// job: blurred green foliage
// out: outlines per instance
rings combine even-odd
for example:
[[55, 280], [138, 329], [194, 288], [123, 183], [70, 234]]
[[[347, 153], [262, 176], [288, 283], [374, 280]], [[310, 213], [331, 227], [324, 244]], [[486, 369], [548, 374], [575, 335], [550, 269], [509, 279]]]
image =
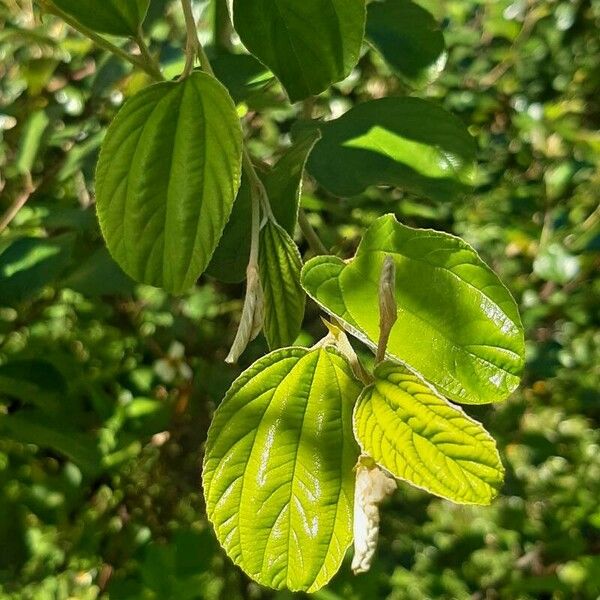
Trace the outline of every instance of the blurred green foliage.
[[[179, 299], [130, 282], [104, 250], [93, 208], [93, 171], [105, 128], [124, 99], [148, 83], [147, 78], [100, 50], [56, 20], [31, 13], [29, 0], [0, 0], [0, 211], [27, 200], [0, 239], [0, 598], [15, 600], [117, 599], [286, 599], [290, 594], [269, 592], [247, 581], [218, 548], [204, 514], [199, 474], [203, 444], [212, 411], [239, 370], [223, 364], [239, 315], [242, 287], [203, 279], [193, 292]], [[347, 565], [317, 599], [590, 599], [600, 597], [600, 35], [600, 0], [420, 0], [443, 23], [449, 63], [442, 77], [419, 93], [435, 99], [467, 123], [478, 142], [480, 166], [475, 195], [434, 202], [388, 189], [374, 189], [342, 202], [307, 181], [302, 202], [325, 243], [349, 257], [365, 227], [383, 212], [393, 212], [407, 224], [455, 232], [473, 244], [508, 284], [521, 306], [528, 336], [528, 366], [522, 389], [503, 405], [468, 409], [498, 438], [508, 475], [501, 497], [491, 508], [458, 507], [403, 485], [383, 512], [382, 539], [375, 567], [368, 575], [352, 578]], [[268, 159], [288, 144], [295, 108], [282, 102], [282, 92], [253, 61], [222, 56], [216, 59], [248, 118], [253, 154]], [[361, 100], [408, 93], [373, 51], [367, 50], [352, 76], [315, 101], [318, 115], [338, 115]], [[146, 31], [167, 72], [176, 75], [182, 64], [183, 19], [176, 2], [153, 0]], [[216, 31], [213, 57], [222, 51], [224, 29], [221, 10], [199, 1], [205, 41]], [[324, 332], [313, 304], [301, 341], [308, 344]], [[260, 338], [245, 352], [240, 369], [265, 352], [267, 344]], [[29, 173], [36, 191], [29, 194]]]

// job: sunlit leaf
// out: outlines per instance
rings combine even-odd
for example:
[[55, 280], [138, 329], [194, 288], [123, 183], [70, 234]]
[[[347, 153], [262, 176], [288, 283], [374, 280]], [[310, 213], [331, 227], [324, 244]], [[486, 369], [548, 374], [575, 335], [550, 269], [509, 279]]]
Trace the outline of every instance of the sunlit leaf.
[[208, 436], [203, 479], [208, 516], [214, 526], [217, 537], [231, 559], [260, 584], [279, 589], [285, 587], [295, 591], [315, 591], [327, 583], [336, 572], [352, 539], [352, 524], [354, 477], [353, 468], [359, 454], [352, 432], [352, 406], [361, 389], [345, 360], [332, 349], [287, 348], [273, 352], [258, 361], [235, 382], [215, 414]]
[[354, 430], [362, 450], [395, 476], [441, 497], [463, 504], [489, 504], [497, 494], [503, 480], [504, 472], [494, 441], [481, 425], [467, 416], [462, 410], [449, 404], [446, 400], [403, 366], [387, 362], [379, 365], [374, 372], [375, 382], [364, 390], [356, 405], [354, 415]]
[[406, 364], [418, 372], [445, 396], [462, 403], [479, 404], [504, 400], [518, 385], [524, 361], [524, 334], [515, 300], [494, 273], [467, 243], [449, 234], [411, 228], [398, 223], [392, 215], [387, 215], [374, 222], [363, 239], [353, 260], [347, 263], [336, 257], [318, 257], [308, 262], [303, 269], [302, 281], [307, 293], [328, 312], [338, 318], [348, 330], [373, 348], [377, 345], [379, 334], [378, 298], [379, 278], [385, 256], [392, 256], [396, 265], [396, 298], [398, 319], [392, 330], [387, 350], [388, 357]]
[[208, 265], [229, 218], [240, 181], [241, 169], [242, 132], [233, 102], [223, 86], [214, 78], [204, 73], [195, 72], [183, 81], [159, 83], [144, 89], [126, 103], [110, 126], [100, 154], [96, 183], [97, 209], [101, 227], [111, 254], [127, 274], [136, 280], [178, 293], [190, 288]]

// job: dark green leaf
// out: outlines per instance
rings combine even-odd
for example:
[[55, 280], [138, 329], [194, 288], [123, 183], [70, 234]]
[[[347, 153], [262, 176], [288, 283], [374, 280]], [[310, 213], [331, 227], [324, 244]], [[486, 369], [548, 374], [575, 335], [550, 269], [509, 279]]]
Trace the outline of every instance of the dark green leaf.
[[135, 36], [144, 20], [151, 0], [53, 0], [54, 4], [72, 16], [85, 26], [101, 33], [122, 36]]
[[358, 195], [371, 185], [386, 185], [395, 186], [410, 192], [440, 200], [448, 200], [458, 193], [466, 191], [473, 182], [476, 152], [475, 142], [461, 121], [438, 106], [420, 98], [383, 98], [360, 104], [337, 120], [322, 124], [322, 138], [316, 145], [308, 161], [308, 170], [322, 186], [337, 196], [348, 197]]
[[293, 102], [323, 92], [333, 83], [345, 79], [358, 60], [364, 34], [365, 20], [365, 0], [233, 0], [233, 14], [235, 27], [247, 49], [269, 67], [282, 83]]

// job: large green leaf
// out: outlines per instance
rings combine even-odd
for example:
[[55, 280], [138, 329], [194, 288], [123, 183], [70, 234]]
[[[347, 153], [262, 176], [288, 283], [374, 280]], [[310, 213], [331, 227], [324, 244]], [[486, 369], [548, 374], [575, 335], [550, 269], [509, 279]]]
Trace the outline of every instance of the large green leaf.
[[385, 0], [381, 2], [371, 2], [368, 7], [366, 33], [367, 37], [401, 78], [414, 87], [421, 87], [427, 85], [436, 79], [444, 68], [447, 58], [443, 33], [432, 15], [426, 10], [410, 0]]
[[277, 589], [285, 587], [295, 591], [315, 591], [327, 583], [336, 572], [352, 539], [354, 475], [353, 469], [359, 453], [352, 432], [352, 407], [361, 389], [345, 360], [332, 348], [313, 350], [287, 347], [263, 357], [237, 379], [217, 411], [209, 431], [204, 464], [203, 480], [208, 515], [220, 542], [232, 560], [257, 582]]
[[304, 315], [306, 295], [300, 283], [300, 275], [302, 267], [302, 260], [296, 244], [286, 231], [272, 220], [268, 220], [261, 232], [259, 261], [261, 282], [264, 290], [265, 311], [264, 332], [270, 348], [274, 349], [293, 344], [300, 332]]
[[273, 168], [265, 174], [262, 178], [269, 197], [270, 203], [277, 222], [292, 236], [298, 220], [298, 212], [305, 166], [309, 155], [320, 136], [320, 131], [312, 130], [299, 137], [295, 142], [281, 157]]
[[89, 28], [102, 33], [121, 36], [135, 36], [144, 20], [151, 0], [52, 0], [56, 6], [71, 15], [82, 24]]
[[247, 49], [269, 67], [282, 83], [293, 102], [323, 92], [333, 83], [345, 78], [358, 61], [364, 33], [366, 13], [364, 0], [233, 0], [233, 14], [235, 27]]
[[308, 262], [303, 269], [302, 282], [308, 294], [328, 312], [343, 322], [346, 329], [375, 349], [379, 335], [378, 293], [380, 272], [386, 255], [392, 256], [396, 265], [396, 298], [398, 319], [392, 330], [387, 348], [388, 357], [406, 364], [419, 373], [445, 396], [462, 403], [479, 404], [504, 400], [518, 385], [524, 361], [524, 334], [515, 301], [494, 273], [467, 243], [449, 234], [407, 227], [397, 222], [393, 215], [386, 215], [374, 222], [363, 239], [353, 260], [347, 263], [336, 257], [318, 257]]
[[204, 73], [196, 72], [183, 81], [159, 83], [144, 89], [126, 103], [110, 126], [100, 154], [96, 183], [97, 209], [101, 227], [111, 254], [127, 274], [139, 281], [178, 293], [192, 286], [208, 265], [229, 218], [240, 182], [241, 170], [242, 132], [233, 102], [223, 86], [214, 78]]
[[322, 138], [316, 145], [308, 162], [308, 170], [322, 186], [335, 195], [345, 197], [358, 195], [371, 185], [385, 185], [396, 186], [410, 192], [440, 200], [447, 200], [457, 193], [464, 192], [473, 182], [476, 153], [476, 144], [461, 121], [435, 104], [418, 98], [407, 97], [378, 99], [358, 105], [339, 118], [321, 125]]
[[375, 382], [364, 390], [356, 405], [354, 413], [354, 431], [362, 450], [393, 475], [441, 497], [463, 504], [489, 504], [496, 495], [503, 481], [504, 471], [493, 439], [480, 424], [470, 418], [460, 409], [451, 405], [430, 387], [403, 366], [387, 362], [379, 365], [375, 371]]
[[240, 283], [246, 278], [246, 270], [249, 263], [251, 240], [252, 204], [252, 188], [247, 176], [243, 173], [240, 188], [229, 220], [208, 267], [206, 273], [217, 280], [227, 283]]

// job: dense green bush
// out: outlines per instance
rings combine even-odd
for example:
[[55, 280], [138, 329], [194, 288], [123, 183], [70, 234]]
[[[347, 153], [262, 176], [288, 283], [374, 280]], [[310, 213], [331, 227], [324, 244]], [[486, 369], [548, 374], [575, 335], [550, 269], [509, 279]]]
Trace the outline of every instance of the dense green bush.
[[[222, 553], [207, 522], [200, 485], [201, 454], [213, 412], [237, 374], [268, 350], [262, 336], [252, 343], [236, 367], [223, 366], [239, 320], [243, 285], [203, 277], [194, 290], [179, 297], [130, 281], [105, 250], [93, 207], [94, 172], [104, 132], [124, 100], [146, 87], [151, 76], [106, 53], [50, 15], [32, 14], [27, 0], [4, 0], [0, 7], [0, 179], [2, 212], [24, 203], [0, 239], [0, 597], [9, 599], [100, 598], [287, 598], [289, 592], [272, 592], [249, 581]], [[390, 188], [354, 189], [347, 200], [335, 197], [336, 172], [327, 186], [307, 177], [301, 203], [324, 244], [345, 258], [352, 256], [364, 231], [383, 213], [394, 213], [404, 224], [456, 233], [471, 243], [507, 284], [518, 301], [526, 330], [527, 364], [523, 387], [503, 404], [468, 408], [496, 436], [507, 474], [499, 499], [486, 508], [456, 506], [402, 484], [382, 512], [380, 549], [370, 574], [353, 577], [346, 566], [317, 599], [542, 598], [597, 598], [600, 594], [600, 464], [598, 424], [600, 417], [600, 95], [600, 3], [594, 0], [419, 1], [443, 25], [448, 63], [441, 75], [439, 53], [430, 70], [387, 61], [368, 46], [351, 76], [316, 98], [310, 112], [317, 116], [337, 116], [374, 97], [415, 95], [435, 101], [457, 116], [477, 140], [479, 165], [474, 195], [425, 194], [418, 186], [406, 193]], [[223, 3], [197, 2], [200, 30], [218, 76], [226, 83], [249, 127], [252, 156], [269, 160], [289, 145], [298, 111], [252, 58], [231, 59], [227, 18]], [[185, 24], [178, 3], [153, 0], [145, 27], [167, 77], [176, 77], [184, 65]], [[309, 303], [300, 342], [309, 346], [325, 334], [316, 305]], [[368, 353], [357, 344], [356, 351], [368, 361]], [[298, 235], [303, 255], [311, 251]]]

